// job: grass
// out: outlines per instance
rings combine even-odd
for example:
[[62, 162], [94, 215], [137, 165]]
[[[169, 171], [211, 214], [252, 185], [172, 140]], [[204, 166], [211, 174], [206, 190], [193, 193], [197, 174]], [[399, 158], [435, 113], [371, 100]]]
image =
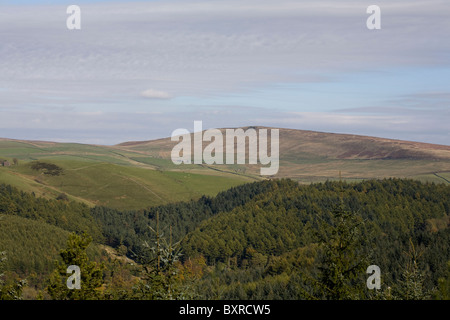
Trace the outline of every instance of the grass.
[[[304, 183], [317, 182], [322, 182], [328, 180], [335, 180], [341, 178], [348, 181], [358, 181], [366, 179], [394, 177], [416, 179], [426, 182], [447, 183], [450, 179], [449, 174], [446, 170], [450, 169], [450, 161], [438, 161], [416, 160], [400, 159], [402, 160], [358, 160], [352, 159], [338, 160], [330, 159], [332, 160], [314, 161], [309, 160], [292, 163], [284, 161], [281, 162], [279, 174], [283, 176], [291, 177]], [[439, 178], [436, 174], [444, 178]]]
[[[71, 199], [84, 202], [89, 205], [103, 205], [121, 209], [136, 209], [178, 201], [195, 199], [203, 195], [214, 195], [221, 191], [240, 184], [265, 178], [259, 176], [261, 165], [174, 165], [170, 159], [171, 141], [158, 141], [142, 144], [110, 147], [72, 143], [57, 143], [0, 139], [0, 159], [7, 159], [12, 163], [13, 158], [19, 159], [19, 166], [0, 167], [0, 181], [47, 198], [55, 198], [62, 193], [66, 193]], [[341, 179], [348, 181], [358, 181], [374, 178], [395, 177], [417, 179], [423, 181], [449, 184], [450, 178], [450, 161], [445, 159], [438, 160], [402, 159], [393, 160], [365, 159], [338, 159], [324, 156], [332, 152], [321, 144], [317, 146], [311, 142], [300, 149], [289, 147], [281, 153], [280, 168], [276, 178], [289, 177], [303, 183], [310, 183]], [[29, 163], [34, 160], [50, 162], [60, 166], [65, 170], [61, 176], [49, 176], [32, 170]], [[313, 148], [325, 148], [322, 152]], [[294, 135], [293, 140], [299, 140]], [[285, 144], [291, 140], [284, 140]]]
[[0, 182], [7, 183], [29, 192], [49, 198], [54, 198], [64, 192], [73, 199], [92, 205], [102, 205], [122, 209], [138, 209], [156, 205], [199, 198], [202, 195], [214, 195], [221, 191], [246, 182], [237, 176], [218, 175], [214, 176], [187, 172], [177, 171], [170, 172], [103, 162], [82, 160], [71, 160], [66, 156], [61, 158], [55, 157], [40, 160], [58, 165], [63, 168], [63, 173], [58, 176], [50, 176], [31, 169], [31, 162], [21, 162], [18, 166], [0, 167]]
[[[33, 141], [5, 140], [0, 140], [0, 159], [7, 159], [12, 163], [12, 158], [17, 158], [20, 164], [9, 167], [0, 167], [0, 182], [10, 184], [28, 192], [33, 192], [37, 195], [49, 198], [54, 198], [64, 192], [72, 199], [85, 202], [90, 205], [103, 205], [123, 209], [135, 209], [177, 201], [194, 199], [204, 195], [212, 195], [236, 185], [252, 180], [246, 177], [209, 170], [198, 166], [181, 168], [173, 164], [170, 160], [136, 151], [104, 146], [88, 145], [73, 143], [57, 143]], [[31, 169], [30, 163], [35, 160], [47, 162], [56, 164], [64, 169], [63, 174], [59, 176], [48, 176]]]
[[171, 160], [160, 158], [145, 156], [141, 156], [135, 157], [137, 156], [131, 156], [130, 159], [143, 164], [150, 165], [162, 170], [172, 169], [176, 169], [179, 167], [178, 166], [174, 164]]

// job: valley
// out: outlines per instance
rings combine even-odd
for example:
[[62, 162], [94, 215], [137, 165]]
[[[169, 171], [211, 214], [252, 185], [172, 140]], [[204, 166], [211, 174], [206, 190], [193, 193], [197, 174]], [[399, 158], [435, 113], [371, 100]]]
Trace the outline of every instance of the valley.
[[[329, 295], [313, 283], [327, 283], [321, 270], [332, 267], [326, 256], [336, 225], [340, 216], [358, 220], [359, 236], [347, 253], [363, 252], [360, 263], [380, 265], [386, 286], [393, 286], [395, 298], [403, 299], [407, 284], [399, 280], [410, 270], [399, 267], [411, 265], [407, 253], [417, 249], [421, 251], [420, 273], [424, 276], [420, 283], [420, 298], [440, 299], [446, 296], [441, 286], [449, 280], [450, 242], [450, 147], [369, 137], [280, 129], [280, 170], [274, 177], [259, 176], [260, 165], [242, 165], [172, 164], [170, 151], [176, 143], [168, 138], [150, 141], [130, 142], [109, 146], [0, 139], [0, 215], [0, 251], [7, 257], [0, 265], [6, 276], [6, 288], [18, 287], [24, 299], [50, 299], [71, 293], [57, 288], [57, 296], [45, 287], [51, 276], [55, 277], [54, 262], [61, 259], [61, 249], [80, 251], [73, 246], [91, 241], [86, 254], [97, 267], [103, 266], [102, 287], [84, 295], [85, 299], [168, 299], [185, 297], [191, 299], [333, 299], [344, 293]], [[376, 297], [363, 286], [365, 274], [363, 268], [343, 285], [349, 297], [361, 299], [391, 299], [390, 292], [380, 291]], [[344, 268], [354, 268], [344, 259], [334, 263], [342, 263]], [[26, 279], [28, 285], [22, 289], [20, 279]], [[163, 288], [171, 286], [170, 295]], [[154, 261], [167, 261], [157, 266]], [[347, 220], [342, 227], [354, 222]]]

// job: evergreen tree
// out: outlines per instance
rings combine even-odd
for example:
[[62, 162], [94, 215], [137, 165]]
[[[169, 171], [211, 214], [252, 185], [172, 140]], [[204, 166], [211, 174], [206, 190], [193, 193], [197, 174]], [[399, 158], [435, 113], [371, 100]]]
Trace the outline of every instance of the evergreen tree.
[[[47, 290], [51, 298], [57, 300], [96, 300], [101, 298], [101, 288], [103, 284], [103, 275], [104, 265], [93, 262], [89, 260], [86, 250], [93, 239], [86, 233], [79, 235], [72, 233], [69, 237], [67, 243], [67, 248], [61, 251], [60, 254], [62, 261], [56, 263], [56, 268], [50, 278]], [[72, 265], [79, 266], [81, 275], [81, 289], [69, 289], [67, 285], [67, 279], [71, 275], [67, 273], [67, 268]]]
[[395, 299], [408, 300], [426, 300], [431, 298], [431, 292], [425, 288], [425, 273], [420, 269], [419, 264], [419, 258], [423, 255], [423, 251], [418, 251], [410, 239], [410, 246], [409, 250], [407, 254], [409, 259], [405, 269], [402, 275], [402, 278], [397, 285], [394, 286], [393, 291], [393, 295]]
[[323, 228], [324, 232], [319, 235], [322, 251], [320, 261], [318, 278], [314, 283], [315, 298], [331, 300], [339, 300], [360, 299], [363, 292], [365, 283], [361, 277], [367, 266], [367, 258], [363, 250], [364, 240], [361, 234], [361, 230], [363, 223], [362, 219], [357, 216], [353, 212], [344, 210], [342, 204], [338, 209], [333, 211], [331, 218], [331, 224], [324, 224]]
[[149, 227], [155, 236], [152, 247], [148, 242], [144, 242], [148, 254], [140, 256], [138, 260], [143, 264], [142, 280], [134, 287], [133, 294], [133, 299], [152, 300], [166, 300], [193, 299], [193, 293], [185, 286], [179, 274], [179, 269], [177, 266], [180, 260], [182, 253], [178, 242], [173, 245], [171, 235], [169, 241], [160, 233], [159, 226], [159, 215], [158, 213], [156, 229]]
[[4, 252], [0, 252], [0, 300], [22, 300], [22, 293], [23, 289], [26, 284], [26, 280], [15, 281], [7, 285], [4, 280], [4, 274], [5, 268], [4, 266], [7, 258], [6, 256], [6, 252], [2, 251]]

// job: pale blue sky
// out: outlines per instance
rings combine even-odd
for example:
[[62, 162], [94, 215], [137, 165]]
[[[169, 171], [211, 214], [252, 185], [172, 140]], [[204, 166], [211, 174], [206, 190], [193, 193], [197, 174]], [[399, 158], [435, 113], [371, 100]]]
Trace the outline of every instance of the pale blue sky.
[[[193, 129], [193, 120], [203, 120], [204, 128], [258, 125], [346, 133], [446, 144], [450, 142], [450, 41], [450, 7], [446, 0], [378, 1], [382, 14], [382, 30], [366, 29], [366, 8], [372, 1], [215, 0], [103, 1], [20, 1], [0, 1], [0, 137], [113, 144], [129, 140], [144, 140], [169, 136], [177, 128]], [[67, 30], [65, 7], [70, 4], [78, 4], [81, 8], [81, 30]]]

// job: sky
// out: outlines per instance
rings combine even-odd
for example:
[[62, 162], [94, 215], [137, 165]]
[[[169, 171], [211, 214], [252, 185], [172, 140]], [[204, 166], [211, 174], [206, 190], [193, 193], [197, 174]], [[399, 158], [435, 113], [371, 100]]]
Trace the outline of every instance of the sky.
[[[204, 129], [255, 125], [363, 135], [450, 145], [450, 6], [447, 0], [332, 1], [314, 0], [217, 0], [91, 1], [82, 0], [60, 1], [0, 0], [0, 136], [5, 138], [101, 144], [111, 145], [127, 141], [146, 140], [169, 137], [175, 129], [184, 128], [193, 131], [193, 121], [202, 120]], [[77, 4], [81, 10], [81, 30], [69, 30], [66, 25], [68, 5]], [[377, 4], [381, 10], [381, 30], [369, 30], [366, 25], [368, 5]]]

